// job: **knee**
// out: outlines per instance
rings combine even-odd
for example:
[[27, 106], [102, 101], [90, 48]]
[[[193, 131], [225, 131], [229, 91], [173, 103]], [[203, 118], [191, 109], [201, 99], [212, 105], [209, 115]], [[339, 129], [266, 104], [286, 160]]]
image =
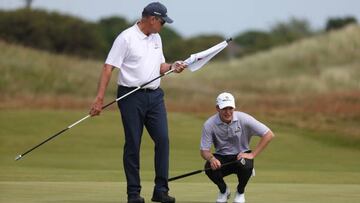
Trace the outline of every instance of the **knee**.
[[211, 178], [215, 177], [214, 171], [211, 169], [207, 170], [205, 170], [205, 174], [209, 177], [207, 178], [213, 179]]
[[237, 168], [240, 169], [251, 170], [253, 169], [254, 161], [253, 159], [244, 159], [243, 161], [239, 161], [237, 164]]
[[209, 176], [212, 174], [212, 170], [209, 162], [207, 160], [204, 166], [205, 172], [205, 173], [208, 177]]

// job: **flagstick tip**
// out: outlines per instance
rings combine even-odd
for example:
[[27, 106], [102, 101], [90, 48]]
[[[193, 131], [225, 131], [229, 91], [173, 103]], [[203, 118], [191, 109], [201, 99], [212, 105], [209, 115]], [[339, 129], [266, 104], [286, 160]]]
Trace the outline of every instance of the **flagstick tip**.
[[18, 155], [15, 159], [15, 161], [17, 161], [21, 159], [22, 157], [22, 155]]
[[229, 38], [225, 41], [227, 42], [232, 41], [232, 38]]

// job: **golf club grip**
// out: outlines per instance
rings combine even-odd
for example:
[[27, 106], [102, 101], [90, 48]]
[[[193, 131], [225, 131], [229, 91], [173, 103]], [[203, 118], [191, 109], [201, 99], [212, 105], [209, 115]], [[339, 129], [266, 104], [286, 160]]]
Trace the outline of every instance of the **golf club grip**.
[[168, 178], [168, 182], [179, 179], [189, 176], [191, 176], [202, 172], [204, 170], [199, 170], [191, 172], [185, 174], [173, 177], [169, 179]]
[[[222, 164], [221, 163], [221, 168], [225, 166], [233, 164], [238, 162], [242, 159], [238, 160], [237, 160], [229, 162]], [[213, 169], [210, 167], [209, 168], [205, 168], [204, 171], [211, 170]]]
[[104, 109], [116, 102], [116, 100], [113, 101], [103, 106], [102, 109]]

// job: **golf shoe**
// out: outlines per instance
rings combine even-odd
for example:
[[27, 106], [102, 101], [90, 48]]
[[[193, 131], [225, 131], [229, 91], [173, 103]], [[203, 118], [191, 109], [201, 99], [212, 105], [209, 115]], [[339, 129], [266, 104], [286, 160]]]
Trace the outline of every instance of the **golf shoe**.
[[227, 201], [230, 197], [230, 191], [228, 187], [227, 186], [225, 193], [223, 193], [219, 192], [216, 202], [217, 203], [226, 203]]
[[245, 203], [245, 197], [244, 193], [242, 194], [241, 194], [237, 192], [236, 193], [233, 203]]

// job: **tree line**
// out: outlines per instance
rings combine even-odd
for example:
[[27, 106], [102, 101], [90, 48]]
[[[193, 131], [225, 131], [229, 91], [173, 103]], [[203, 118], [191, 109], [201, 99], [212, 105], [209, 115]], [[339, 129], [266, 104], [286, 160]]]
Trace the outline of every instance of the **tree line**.
[[[60, 53], [90, 58], [104, 59], [117, 35], [122, 31], [132, 25], [135, 22], [129, 22], [125, 18], [116, 16], [104, 18], [96, 22], [89, 22], [73, 16], [61, 14], [56, 12], [48, 12], [44, 10], [26, 8], [10, 11], [6, 11], [0, 10], [0, 39], [12, 43], [16, 43], [56, 53]], [[293, 18], [286, 22], [281, 22], [272, 26], [269, 31], [255, 30], [251, 30], [240, 33], [233, 37], [234, 41], [233, 46], [229, 49], [230, 53], [222, 52], [215, 58], [220, 59], [224, 59], [230, 56], [235, 57], [240, 57], [277, 46], [287, 44], [300, 39], [321, 33], [341, 28], [350, 23], [357, 23], [356, 19], [352, 16], [341, 18], [329, 18], [323, 30], [315, 31], [310, 28], [309, 23], [305, 20]], [[220, 35], [201, 35], [186, 39], [172, 29], [165, 26], [160, 33], [162, 37], [165, 56], [168, 61], [187, 58], [190, 54], [207, 48], [225, 39]]]

